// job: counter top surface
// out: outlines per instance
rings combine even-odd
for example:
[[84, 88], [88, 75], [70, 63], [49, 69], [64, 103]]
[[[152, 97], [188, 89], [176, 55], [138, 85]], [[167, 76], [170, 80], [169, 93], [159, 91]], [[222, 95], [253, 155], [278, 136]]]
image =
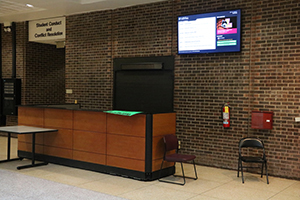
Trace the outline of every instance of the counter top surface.
[[[30, 107], [43, 108], [58, 109], [75, 110], [87, 111], [102, 112], [106, 112], [106, 111], [98, 109], [82, 109], [80, 105], [81, 104], [43, 104], [39, 104], [37, 105], [17, 105], [20, 107]], [[165, 112], [160, 112], [152, 113], [142, 112], [138, 114], [158, 114], [167, 113]], [[140, 112], [138, 111], [132, 111], [135, 112]], [[172, 113], [174, 112], [170, 112], [168, 113]], [[130, 111], [129, 111], [127, 112], [132, 112]], [[124, 111], [126, 111], [125, 109]]]

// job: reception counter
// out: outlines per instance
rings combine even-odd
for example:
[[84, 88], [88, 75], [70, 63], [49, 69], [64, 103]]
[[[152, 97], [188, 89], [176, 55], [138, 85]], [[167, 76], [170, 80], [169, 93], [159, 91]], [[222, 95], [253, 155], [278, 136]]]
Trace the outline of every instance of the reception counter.
[[[162, 138], [166, 134], [175, 134], [176, 130], [176, 113], [138, 114], [131, 116], [126, 116], [111, 114], [100, 111], [93, 111], [70, 108], [45, 106], [20, 106], [18, 109], [18, 124], [23, 125], [34, 126], [46, 128], [58, 129], [58, 133], [45, 133], [37, 136], [36, 141], [36, 158], [42, 160], [53, 163], [111, 174], [119, 175], [142, 180], [154, 180], [158, 178], [158, 172], [162, 161], [164, 148]], [[31, 135], [18, 135], [18, 156], [22, 158], [31, 158]], [[170, 163], [163, 171], [162, 176], [170, 175], [175, 172], [174, 164]]]

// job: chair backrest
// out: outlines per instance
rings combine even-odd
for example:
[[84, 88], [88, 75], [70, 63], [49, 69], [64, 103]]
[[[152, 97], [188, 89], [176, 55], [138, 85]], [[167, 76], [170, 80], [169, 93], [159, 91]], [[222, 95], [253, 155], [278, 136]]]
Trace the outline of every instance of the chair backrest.
[[239, 148], [249, 147], [258, 148], [264, 149], [264, 145], [262, 141], [256, 138], [246, 137], [248, 138], [242, 138], [239, 143]]
[[169, 135], [165, 135], [163, 138], [163, 139], [165, 146], [165, 151], [177, 150], [178, 148], [178, 141], [177, 136], [172, 134], [167, 134]]
[[[265, 157], [265, 150], [264, 145], [262, 141], [256, 138], [250, 137], [245, 137], [247, 138], [242, 138], [239, 143], [239, 155], [242, 156], [242, 148], [248, 148], [246, 149], [252, 148], [253, 150], [255, 149], [259, 149], [263, 150], [261, 152], [262, 154], [259, 153], [259, 151], [255, 152], [256, 156], [261, 155], [264, 159]], [[249, 154], [250, 152], [248, 151], [247, 153]], [[252, 154], [254, 153], [252, 150]]]

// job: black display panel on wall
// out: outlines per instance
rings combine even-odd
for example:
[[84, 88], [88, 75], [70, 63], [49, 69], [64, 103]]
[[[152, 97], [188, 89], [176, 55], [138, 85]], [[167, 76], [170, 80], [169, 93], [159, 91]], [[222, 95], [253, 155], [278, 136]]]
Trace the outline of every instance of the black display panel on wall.
[[148, 57], [146, 58], [137, 58], [115, 59], [114, 62], [114, 103], [113, 110], [140, 111], [147, 113], [173, 112], [173, 102], [174, 80], [174, 57]]
[[3, 115], [17, 115], [18, 111], [18, 107], [17, 106], [21, 104], [21, 79], [3, 79], [3, 104], [2, 102], [3, 109], [2, 111]]

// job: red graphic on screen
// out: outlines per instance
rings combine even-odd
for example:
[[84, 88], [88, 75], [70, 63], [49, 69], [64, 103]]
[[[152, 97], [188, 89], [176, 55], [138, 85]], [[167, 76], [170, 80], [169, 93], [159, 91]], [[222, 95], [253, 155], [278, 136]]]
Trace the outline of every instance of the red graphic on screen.
[[236, 17], [228, 17], [226, 18], [219, 18], [217, 21], [217, 35], [224, 34], [236, 34], [237, 32], [237, 28]]

